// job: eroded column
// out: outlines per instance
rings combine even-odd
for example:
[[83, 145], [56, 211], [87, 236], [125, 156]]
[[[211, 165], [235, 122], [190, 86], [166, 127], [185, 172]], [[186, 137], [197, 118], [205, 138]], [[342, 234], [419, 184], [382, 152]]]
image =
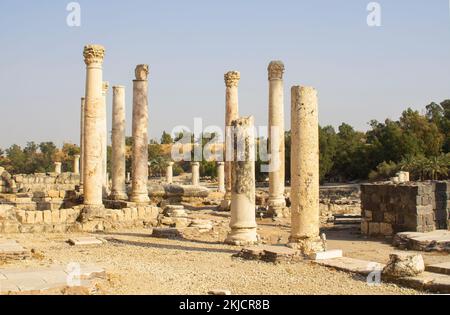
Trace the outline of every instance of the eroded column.
[[127, 200], [128, 198], [126, 191], [126, 184], [125, 180], [126, 172], [125, 168], [126, 164], [125, 156], [126, 152], [125, 137], [125, 86], [113, 86], [113, 103], [112, 126], [112, 163], [111, 167], [112, 177], [112, 187], [110, 197], [113, 200]]
[[102, 85], [102, 99], [103, 101], [101, 109], [101, 121], [102, 151], [102, 161], [103, 183], [103, 196], [105, 199], [108, 194], [107, 166], [107, 151], [108, 143], [107, 138], [108, 140], [107, 117], [107, 103], [106, 99], [109, 86], [109, 82], [104, 81]]
[[80, 155], [74, 155], [73, 166], [73, 173], [76, 174], [80, 174]]
[[200, 184], [200, 176], [199, 171], [200, 163], [198, 162], [193, 162], [191, 163], [192, 175], [192, 185], [197, 186]]
[[133, 139], [132, 156], [132, 188], [131, 201], [138, 203], [149, 203], [148, 188], [147, 189], [148, 180], [148, 78], [149, 70], [148, 65], [138, 65], [135, 70], [135, 74], [136, 78], [133, 82], [133, 108], [132, 135]]
[[57, 174], [61, 174], [62, 168], [62, 163], [60, 162], [54, 162], [54, 172]]
[[257, 243], [257, 228], [255, 216], [255, 161], [254, 126], [254, 121], [253, 117], [244, 117], [233, 121], [232, 124], [236, 129], [233, 135], [234, 139], [234, 160], [232, 166], [232, 175], [233, 181], [231, 197], [231, 217], [230, 226], [231, 230], [224, 242], [235, 245], [245, 245]]
[[168, 184], [172, 184], [173, 182], [173, 168], [174, 162], [168, 162], [167, 166], [166, 167], [166, 181]]
[[85, 111], [85, 97], [81, 97], [80, 120], [80, 162], [79, 171], [81, 176], [80, 177], [80, 191], [83, 191], [83, 184], [84, 180], [83, 176], [84, 160], [84, 142], [85, 128], [84, 123], [85, 117], [84, 119]]
[[269, 193], [268, 206], [269, 214], [278, 217], [283, 216], [283, 210], [286, 206], [284, 194], [285, 186], [285, 151], [284, 128], [284, 86], [283, 82], [284, 64], [280, 61], [272, 61], [268, 67], [269, 91], [269, 158]]
[[238, 111], [238, 86], [240, 78], [240, 73], [237, 71], [230, 71], [225, 74], [224, 77], [226, 88], [226, 101], [225, 124], [225, 143], [224, 152], [225, 164], [224, 168], [225, 176], [225, 194], [224, 199], [221, 205], [221, 210], [230, 210], [231, 199], [232, 189], [232, 161], [231, 157], [233, 153], [226, 150], [226, 147], [231, 147], [232, 139], [231, 127], [232, 121], [236, 120], [239, 116]]
[[104, 214], [104, 207], [102, 203], [102, 189], [104, 184], [102, 163], [103, 155], [102, 143], [103, 143], [101, 131], [103, 127], [102, 122], [103, 105], [102, 88], [102, 65], [105, 51], [103, 47], [98, 45], [89, 45], [84, 47], [84, 60], [87, 66], [86, 81], [85, 111], [84, 120], [84, 145], [83, 149], [84, 161], [83, 171], [84, 191], [83, 221], [95, 217], [102, 217]]
[[225, 192], [225, 179], [224, 162], [217, 162], [217, 171], [218, 187], [218, 191], [221, 192]]
[[299, 249], [306, 255], [324, 250], [324, 245], [319, 235], [320, 222], [319, 219], [320, 214], [319, 209], [319, 152], [318, 107], [317, 93], [315, 89], [310, 87], [293, 86], [291, 91], [291, 164], [291, 234], [289, 242], [291, 247]]

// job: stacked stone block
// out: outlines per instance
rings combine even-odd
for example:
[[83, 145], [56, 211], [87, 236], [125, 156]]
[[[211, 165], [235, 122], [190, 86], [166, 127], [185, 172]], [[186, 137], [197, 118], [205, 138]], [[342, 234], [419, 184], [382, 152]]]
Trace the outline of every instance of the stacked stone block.
[[361, 194], [362, 220], [361, 230], [362, 234], [374, 236], [378, 235], [391, 236], [395, 233], [407, 231], [420, 232], [429, 232], [433, 231], [437, 228], [447, 228], [447, 223], [449, 208], [449, 181], [445, 182], [426, 182], [401, 184], [385, 183], [366, 184], [361, 186]]

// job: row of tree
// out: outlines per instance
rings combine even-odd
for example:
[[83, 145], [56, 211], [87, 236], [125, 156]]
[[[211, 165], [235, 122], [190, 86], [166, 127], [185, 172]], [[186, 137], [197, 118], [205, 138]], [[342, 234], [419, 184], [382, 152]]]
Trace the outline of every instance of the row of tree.
[[[322, 181], [380, 180], [394, 176], [400, 170], [410, 171], [412, 179], [442, 179], [449, 178], [450, 166], [450, 99], [439, 103], [432, 103], [426, 106], [424, 114], [410, 109], [405, 110], [397, 121], [387, 119], [383, 122], [370, 121], [370, 129], [366, 132], [357, 131], [351, 126], [344, 123], [336, 130], [331, 126], [319, 127], [320, 151], [320, 177]], [[80, 153], [76, 145], [66, 143], [59, 149], [51, 142], [43, 142], [39, 144], [30, 141], [24, 148], [14, 144], [4, 151], [0, 149], [0, 165], [12, 173], [28, 173], [53, 171], [53, 161], [62, 161], [64, 171], [72, 171], [73, 156]], [[150, 176], [160, 176], [164, 174], [167, 163], [171, 158], [171, 145], [183, 137], [183, 133], [178, 134], [174, 139], [164, 131], [160, 141], [151, 140], [148, 147]], [[203, 160], [200, 166], [201, 175], [214, 177], [216, 173], [216, 162]], [[291, 136], [289, 130], [286, 134], [286, 179], [290, 180], [290, 152]], [[190, 171], [190, 161], [183, 161], [174, 165], [174, 175]], [[127, 148], [126, 165], [127, 172], [131, 172], [131, 153], [132, 137], [126, 137]], [[265, 163], [258, 157], [256, 163], [256, 177], [261, 181], [267, 179], [267, 173], [261, 172], [261, 165]], [[215, 135], [204, 135], [200, 142], [203, 146]], [[110, 171], [111, 148], [108, 147], [108, 167]], [[194, 139], [192, 134], [190, 138], [193, 143]]]

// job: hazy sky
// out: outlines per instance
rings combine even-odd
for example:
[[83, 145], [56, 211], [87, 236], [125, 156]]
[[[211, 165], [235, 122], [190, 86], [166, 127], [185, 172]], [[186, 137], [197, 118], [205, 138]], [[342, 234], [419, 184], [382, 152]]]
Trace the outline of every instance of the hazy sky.
[[[105, 45], [104, 79], [112, 85], [125, 85], [127, 96], [127, 131], [131, 130], [131, 90], [135, 64], [146, 63], [150, 65], [149, 97], [149, 129], [151, 137], [159, 138], [163, 130], [169, 131], [178, 124], [193, 127], [193, 117], [202, 117], [205, 125], [223, 125], [225, 104], [223, 74], [231, 69], [241, 71], [239, 91], [241, 115], [254, 115], [256, 125], [266, 125], [268, 96], [267, 67], [270, 60], [279, 59], [285, 62], [285, 98], [286, 126], [289, 130], [290, 86], [295, 85], [312, 85], [319, 90], [320, 124], [337, 126], [344, 121], [363, 131], [371, 119], [397, 118], [406, 106], [421, 110], [428, 103], [450, 98], [450, 13], [448, 0], [381, 0], [381, 27], [367, 26], [367, 0], [229, 0], [225, 1], [199, 0], [128, 0], [81, 0], [81, 27], [69, 27], [66, 22], [68, 0], [0, 0], [0, 147], [4, 148], [14, 143], [23, 145], [28, 141], [53, 141], [59, 145], [64, 141], [79, 143], [80, 97], [84, 95], [85, 66], [82, 57], [83, 45], [90, 43]], [[108, 119], [111, 126], [111, 91], [108, 98]]]

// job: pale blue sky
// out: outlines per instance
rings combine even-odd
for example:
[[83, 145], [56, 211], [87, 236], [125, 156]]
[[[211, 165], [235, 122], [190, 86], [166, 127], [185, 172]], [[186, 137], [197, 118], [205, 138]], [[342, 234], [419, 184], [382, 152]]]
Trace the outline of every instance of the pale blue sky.
[[[378, 0], [382, 8], [382, 27], [374, 28], [366, 26], [368, 0], [231, 0], [223, 1], [201, 0], [128, 1], [106, 0], [81, 0], [81, 27], [69, 28], [66, 23], [68, 0], [0, 0], [0, 147], [4, 148], [14, 143], [23, 145], [28, 141], [53, 141], [59, 145], [64, 141], [79, 143], [79, 100], [84, 93], [85, 67], [82, 56], [83, 46], [90, 42], [105, 45], [104, 79], [114, 84], [127, 86], [127, 130], [131, 131], [131, 88], [135, 64], [148, 63], [151, 69], [149, 94], [150, 136], [158, 138], [164, 129], [169, 131], [176, 125], [193, 126], [193, 117], [202, 117], [205, 125], [222, 125], [224, 120], [224, 91], [223, 74], [231, 69], [241, 71], [240, 96], [240, 114], [255, 116], [256, 125], [267, 125], [267, 64], [274, 59], [283, 60], [286, 66], [285, 81], [285, 99], [286, 125], [289, 129], [290, 89], [292, 85], [312, 85], [319, 90], [320, 124], [336, 126], [345, 121], [361, 130], [365, 130], [370, 119], [396, 118], [408, 106], [419, 110], [432, 101], [440, 101], [450, 97], [450, 13], [448, 0]], [[108, 99], [108, 120], [111, 120], [111, 92]]]

